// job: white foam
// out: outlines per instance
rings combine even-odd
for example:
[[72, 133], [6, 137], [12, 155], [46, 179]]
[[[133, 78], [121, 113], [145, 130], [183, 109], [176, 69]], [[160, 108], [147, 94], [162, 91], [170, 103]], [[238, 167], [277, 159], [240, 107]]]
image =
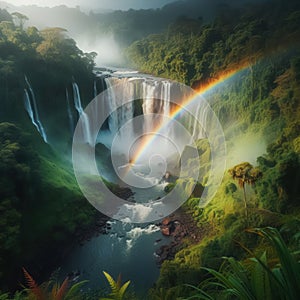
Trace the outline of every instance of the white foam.
[[148, 235], [156, 232], [160, 230], [161, 229], [157, 226], [153, 224], [150, 225], [144, 228], [139, 227], [135, 227], [128, 232], [127, 232], [126, 236], [128, 239], [127, 238], [126, 243], [127, 251], [128, 251], [132, 248], [134, 244], [137, 240], [139, 238], [143, 235]]

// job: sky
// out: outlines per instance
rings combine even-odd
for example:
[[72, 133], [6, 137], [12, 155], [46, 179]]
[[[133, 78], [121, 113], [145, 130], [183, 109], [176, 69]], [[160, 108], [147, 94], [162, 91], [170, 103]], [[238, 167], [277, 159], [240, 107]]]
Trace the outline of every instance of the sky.
[[66, 5], [70, 7], [74, 7], [78, 5], [84, 8], [92, 8], [97, 9], [95, 8], [112, 9], [117, 9], [126, 10], [130, 8], [138, 9], [145, 8], [156, 8], [161, 7], [166, 4], [176, 0], [50, 0], [52, 1], [46, 0], [3, 0], [10, 4], [17, 5], [30, 5], [34, 4], [40, 6], [46, 6], [50, 7], [60, 5]]

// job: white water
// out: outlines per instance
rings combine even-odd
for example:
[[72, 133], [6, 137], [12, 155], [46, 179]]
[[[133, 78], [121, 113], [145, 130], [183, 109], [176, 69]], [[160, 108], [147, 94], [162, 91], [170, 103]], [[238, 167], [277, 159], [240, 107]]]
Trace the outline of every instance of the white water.
[[163, 245], [169, 244], [172, 239], [162, 236], [158, 226], [151, 224], [143, 226], [137, 226], [127, 223], [122, 223], [118, 221], [112, 221], [108, 222], [111, 227], [107, 234], [96, 237], [82, 246], [79, 246], [74, 249], [71, 256], [67, 257], [64, 264], [61, 269], [62, 278], [68, 274], [75, 271], [79, 271], [80, 275], [78, 280], [90, 280], [84, 287], [93, 289], [106, 288], [106, 280], [101, 271], [106, 271], [116, 279], [120, 273], [123, 281], [131, 280], [131, 285], [134, 289], [141, 297], [145, 297], [148, 289], [154, 284], [159, 274], [159, 269], [156, 263], [157, 255], [155, 252]]
[[74, 133], [75, 125], [73, 113], [72, 113], [70, 101], [68, 89], [66, 87], [66, 94], [67, 108], [67, 112], [69, 120], [69, 124], [71, 133], [72, 134]]
[[73, 96], [75, 108], [82, 119], [82, 121], [83, 119], [81, 131], [82, 129], [83, 142], [89, 143], [91, 145], [93, 142], [91, 137], [90, 124], [89, 119], [87, 115], [84, 111], [82, 107], [81, 99], [80, 94], [79, 88], [76, 82], [74, 82], [72, 83], [73, 91]]
[[34, 92], [30, 83], [28, 79], [25, 74], [25, 81], [28, 87], [24, 89], [24, 102], [25, 108], [32, 122], [32, 123], [37, 129], [44, 141], [44, 142], [48, 143], [47, 138], [47, 136], [43, 126], [40, 120], [38, 109]]
[[[67, 260], [62, 269], [67, 273], [78, 269], [82, 275], [81, 279], [89, 279], [89, 287], [99, 287], [105, 280], [101, 273], [102, 269], [116, 277], [120, 272], [124, 281], [130, 279], [135, 289], [142, 294], [151, 287], [157, 278], [159, 270], [156, 264], [156, 252], [163, 244], [170, 243], [171, 239], [165, 238], [155, 224], [139, 225], [129, 223], [132, 219], [143, 220], [152, 213], [153, 207], [143, 205], [152, 202], [159, 211], [161, 202], [159, 199], [165, 196], [164, 190], [165, 184], [161, 180], [168, 166], [168, 161], [164, 164], [159, 161], [160, 157], [169, 157], [175, 153], [180, 155], [185, 146], [190, 143], [192, 137], [200, 138], [204, 136], [203, 130], [199, 129], [200, 124], [187, 114], [182, 113], [185, 125], [190, 133], [190, 138], [184, 135], [181, 128], [176, 126], [176, 120], [170, 122], [170, 115], [172, 111], [172, 94], [173, 82], [164, 79], [142, 76], [130, 75], [119, 72], [104, 78], [108, 91], [105, 99], [96, 102], [96, 108], [89, 117], [97, 119], [103, 112], [108, 111], [112, 112], [107, 120], [108, 128], [102, 130], [96, 140], [115, 151], [117, 163], [116, 168], [120, 173], [124, 170], [123, 180], [131, 179], [138, 175], [138, 186], [149, 182], [152, 186], [148, 188], [131, 187], [136, 203], [133, 209], [124, 204], [119, 208], [118, 215], [122, 216], [123, 222], [117, 221], [111, 222], [111, 229], [108, 235], [101, 235], [93, 239], [82, 246], [77, 248]], [[161, 135], [155, 137], [155, 143], [150, 143], [148, 148], [133, 165], [130, 161], [130, 157], [123, 157], [136, 139], [137, 149], [139, 145], [139, 134], [148, 134], [156, 131], [159, 126]], [[134, 102], [129, 102], [122, 106], [122, 99], [142, 99], [142, 113], [140, 117], [141, 123], [135, 124], [130, 121], [137, 118], [134, 114]], [[204, 126], [206, 123], [206, 114], [202, 107], [193, 108]], [[74, 94], [78, 95], [74, 102], [78, 112], [82, 110], [78, 88], [74, 85]], [[157, 163], [149, 167], [148, 163], [153, 153], [158, 154], [155, 158]], [[95, 80], [94, 85], [94, 94], [97, 94], [97, 84]], [[87, 126], [92, 122], [86, 122]]]

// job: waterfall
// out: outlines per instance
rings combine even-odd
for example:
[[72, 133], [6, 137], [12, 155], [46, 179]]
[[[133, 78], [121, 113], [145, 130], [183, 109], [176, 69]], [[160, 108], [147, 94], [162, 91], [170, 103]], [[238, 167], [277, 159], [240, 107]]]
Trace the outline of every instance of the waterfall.
[[[117, 137], [118, 143], [121, 153], [126, 146], [130, 141], [137, 140], [141, 135], [145, 134], [144, 140], [139, 140], [138, 143], [143, 143], [147, 135], [160, 129], [160, 137], [157, 138], [156, 144], [160, 152], [169, 155], [170, 145], [170, 141], [178, 141], [178, 136], [182, 136], [182, 130], [175, 124], [177, 120], [173, 120], [172, 112], [174, 95], [181, 92], [176, 84], [171, 81], [164, 79], [149, 77], [110, 76], [97, 78], [93, 84], [94, 97], [98, 97], [98, 80], [100, 80], [99, 89], [107, 88], [107, 92], [103, 94], [106, 99], [100, 99], [96, 102], [96, 106], [89, 116], [84, 113], [81, 102], [80, 93], [78, 85], [74, 82], [73, 86], [74, 104], [77, 112], [82, 118], [82, 134], [84, 142], [92, 145], [91, 136], [91, 131], [94, 120], [102, 119], [107, 111], [111, 113], [105, 122], [96, 140], [111, 148], [113, 140]], [[197, 139], [205, 138], [206, 135], [202, 127], [206, 125], [207, 119], [207, 109], [198, 103], [190, 110], [196, 113], [197, 119], [186, 112], [181, 112], [178, 118], [178, 122], [188, 130], [191, 138], [181, 137], [179, 150], [183, 150], [184, 146]], [[142, 122], [138, 127], [131, 121], [135, 119], [135, 105], [141, 105], [133, 101], [124, 103], [124, 99], [132, 99], [141, 100], [142, 118]], [[68, 91], [66, 91], [70, 124], [74, 122], [68, 98]], [[154, 149], [150, 149], [148, 154]]]
[[[108, 89], [109, 103], [110, 107], [109, 108], [112, 113], [109, 118], [109, 128], [112, 134], [114, 134], [129, 120], [133, 119], [134, 115], [134, 103], [130, 102], [123, 105], [120, 103], [120, 99], [130, 97], [134, 99], [135, 95], [135, 90], [134, 83], [127, 78], [118, 79], [110, 77], [104, 79]], [[122, 84], [122, 89], [117, 91], [122, 93], [122, 95], [115, 95], [115, 91], [112, 87], [116, 84]], [[127, 126], [125, 134], [133, 135], [133, 126], [129, 129]]]
[[[108, 98], [109, 103], [107, 104], [111, 107], [109, 107], [109, 111], [113, 112], [116, 109], [116, 98], [114, 93], [114, 89], [112, 87], [111, 78], [105, 78], [105, 80], [108, 90]], [[110, 115], [108, 122], [110, 132], [114, 134], [115, 133], [117, 132], [118, 126], [118, 119], [117, 112], [115, 112]]]
[[97, 82], [95, 78], [93, 86], [94, 97], [96, 97], [98, 95], [97, 86]]
[[82, 128], [81, 128], [83, 140], [86, 143], [92, 144], [92, 141], [90, 129], [90, 124], [89, 119], [87, 115], [84, 111], [82, 107], [80, 93], [77, 83], [73, 82], [72, 84], [73, 90], [74, 104], [77, 111], [79, 115], [82, 119]]
[[68, 89], [66, 87], [66, 95], [67, 107], [67, 111], [69, 122], [70, 130], [72, 135], [74, 132], [75, 126], [73, 114], [71, 108], [70, 102]]
[[34, 92], [30, 84], [28, 79], [25, 74], [25, 81], [27, 86], [28, 87], [24, 89], [24, 102], [25, 108], [31, 120], [33, 125], [35, 126], [45, 142], [48, 143], [46, 133], [43, 127], [39, 117], [38, 109]]
[[204, 127], [206, 128], [208, 119], [207, 119], [209, 107], [208, 105], [201, 105], [201, 103], [197, 106], [196, 115], [198, 117], [193, 120], [191, 117], [191, 121], [189, 125], [194, 124], [189, 128], [192, 133], [192, 140], [196, 140], [205, 138], [207, 137]]

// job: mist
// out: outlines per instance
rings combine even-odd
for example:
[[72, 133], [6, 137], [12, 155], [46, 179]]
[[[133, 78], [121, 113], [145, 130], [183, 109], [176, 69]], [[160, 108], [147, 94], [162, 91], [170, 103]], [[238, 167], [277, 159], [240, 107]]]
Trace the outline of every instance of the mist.
[[125, 61], [122, 55], [122, 50], [120, 46], [115, 39], [114, 34], [110, 33], [105, 34], [107, 35], [97, 36], [94, 38], [88, 38], [84, 35], [80, 35], [76, 37], [77, 46], [84, 52], [95, 52], [98, 54], [95, 60], [96, 66], [121, 66], [125, 64]]
[[47, 0], [9, 0], [9, 3], [17, 6], [24, 5], [35, 5], [45, 7], [52, 7], [61, 5], [65, 5], [69, 7], [74, 7], [79, 6], [84, 9], [93, 9], [98, 10], [96, 9], [119, 10], [127, 10], [131, 8], [134, 9], [142, 9], [157, 8], [161, 7], [166, 4], [177, 0], [153, 0], [149, 1], [133, 0], [100, 0], [102, 1], [96, 0], [51, 0], [51, 3]]
[[[196, 19], [200, 19], [204, 22], [211, 22], [222, 8], [221, 2], [227, 4], [227, 6], [238, 7], [247, 2], [256, 2], [259, 0], [183, 0], [179, 1], [171, 0], [157, 0], [151, 1], [129, 0], [117, 0], [113, 1], [109, 0], [89, 0], [85, 1], [81, 0], [56, 0], [48, 4], [48, 1], [38, 0], [29, 0], [25, 1], [17, 0], [12, 0], [9, 4], [5, 2], [0, 2], [1, 7], [6, 8], [11, 13], [17, 11], [25, 15], [29, 18], [24, 26], [35, 26], [40, 30], [50, 27], [60, 27], [65, 28], [68, 32], [69, 37], [75, 40], [79, 48], [85, 52], [97, 52], [96, 64], [99, 66], [125, 66], [125, 60], [123, 57], [124, 50], [134, 42], [150, 35], [160, 33], [167, 29], [170, 24], [175, 22], [180, 17], [185, 16]], [[23, 5], [21, 6], [14, 6], [13, 4]], [[37, 4], [33, 6], [31, 6], [27, 4]], [[44, 7], [50, 5], [54, 7]], [[42, 5], [42, 7], [36, 5]]]

